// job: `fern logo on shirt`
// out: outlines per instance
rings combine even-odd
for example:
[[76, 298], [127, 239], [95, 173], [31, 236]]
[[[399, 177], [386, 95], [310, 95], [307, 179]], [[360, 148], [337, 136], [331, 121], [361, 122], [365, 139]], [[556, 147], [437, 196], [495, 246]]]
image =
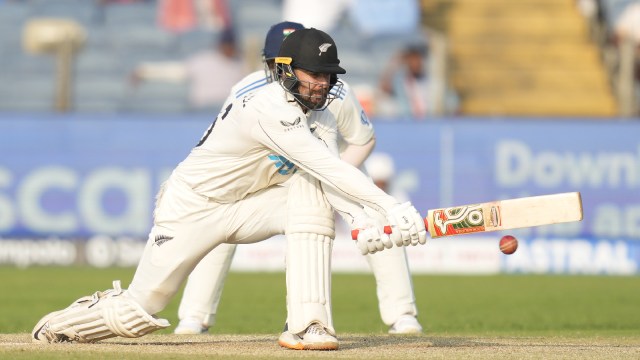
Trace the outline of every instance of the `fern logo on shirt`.
[[155, 238], [155, 245], [160, 246], [166, 242], [172, 240], [173, 238], [174, 237], [160, 234], [162, 235], [157, 235]]

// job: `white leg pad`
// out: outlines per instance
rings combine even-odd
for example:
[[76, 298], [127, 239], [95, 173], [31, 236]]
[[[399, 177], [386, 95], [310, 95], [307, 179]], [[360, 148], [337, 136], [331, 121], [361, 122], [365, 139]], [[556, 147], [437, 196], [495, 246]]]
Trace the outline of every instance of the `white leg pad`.
[[121, 289], [119, 281], [114, 281], [114, 288], [101, 292], [97, 292], [90, 296], [86, 296], [77, 300], [65, 309], [51, 313], [41, 319], [34, 329], [32, 336], [34, 342], [69, 342], [90, 343], [118, 336], [130, 338], [136, 338], [157, 330], [171, 326], [167, 320], [157, 318], [145, 312], [140, 305], [128, 296], [126, 292]]
[[324, 326], [330, 334], [335, 335], [332, 318], [331, 307], [331, 284], [330, 267], [332, 244], [333, 240], [329, 237], [323, 235], [294, 233], [287, 236], [286, 278], [287, 290], [288, 330], [295, 334], [302, 332], [313, 322], [318, 322]]
[[288, 201], [287, 246], [286, 266], [287, 288], [288, 331], [295, 334], [302, 332], [312, 323], [317, 322], [326, 328], [327, 332], [335, 335], [332, 318], [331, 307], [331, 254], [333, 242], [335, 235], [335, 224], [333, 208], [328, 203], [317, 181], [305, 173], [297, 181], [292, 182]]

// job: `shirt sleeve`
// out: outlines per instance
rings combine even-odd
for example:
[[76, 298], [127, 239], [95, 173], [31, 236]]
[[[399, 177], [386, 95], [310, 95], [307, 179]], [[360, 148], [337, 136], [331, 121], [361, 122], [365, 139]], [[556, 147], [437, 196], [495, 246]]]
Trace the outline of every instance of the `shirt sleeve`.
[[251, 135], [272, 150], [283, 156], [325, 184], [335, 189], [339, 195], [350, 198], [360, 204], [367, 205], [383, 213], [397, 204], [396, 199], [387, 194], [370, 181], [360, 170], [336, 157], [322, 140], [313, 136], [309, 129], [306, 118], [302, 112], [289, 111], [285, 114], [281, 111], [278, 118], [287, 120], [277, 120], [271, 116], [259, 120]]
[[333, 112], [337, 122], [340, 135], [342, 139], [346, 144], [363, 145], [372, 140], [374, 136], [374, 129], [372, 124], [367, 116], [358, 100], [356, 95], [348, 85], [343, 88], [344, 98], [335, 100], [330, 106], [330, 110]]

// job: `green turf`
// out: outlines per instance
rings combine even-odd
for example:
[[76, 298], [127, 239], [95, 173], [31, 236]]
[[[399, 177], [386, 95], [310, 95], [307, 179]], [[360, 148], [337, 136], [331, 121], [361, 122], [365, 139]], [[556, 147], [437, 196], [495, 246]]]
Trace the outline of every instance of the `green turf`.
[[[422, 275], [413, 277], [420, 319], [427, 333], [442, 335], [564, 336], [635, 336], [640, 328], [640, 312], [638, 307], [640, 296], [640, 277], [502, 275], [498, 276], [447, 276]], [[0, 333], [28, 333], [40, 317], [48, 312], [65, 307], [78, 297], [109, 288], [113, 279], [122, 279], [123, 286], [127, 286], [133, 274], [134, 269], [56, 268], [35, 267], [24, 269], [0, 267]], [[227, 280], [216, 325], [210, 332], [222, 334], [278, 334], [286, 318], [284, 273], [232, 273]], [[335, 274], [333, 278], [333, 306], [335, 327], [339, 333], [386, 333], [387, 328], [381, 321], [378, 313], [374, 278], [367, 274]], [[178, 297], [159, 315], [176, 324]], [[168, 334], [173, 328], [162, 331]]]

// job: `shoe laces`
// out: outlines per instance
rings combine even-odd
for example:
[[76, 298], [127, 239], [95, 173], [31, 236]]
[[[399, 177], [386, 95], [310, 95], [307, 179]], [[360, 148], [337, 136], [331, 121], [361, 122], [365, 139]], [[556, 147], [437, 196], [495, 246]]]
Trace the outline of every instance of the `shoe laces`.
[[327, 333], [324, 328], [324, 327], [317, 323], [314, 323], [309, 326], [306, 331], [306, 334], [319, 335], [323, 335], [327, 334]]
[[39, 331], [40, 335], [44, 335], [48, 342], [51, 343], [57, 343], [72, 342], [72, 339], [67, 336], [63, 334], [58, 333], [54, 333], [50, 328], [48, 323], [46, 323]]

